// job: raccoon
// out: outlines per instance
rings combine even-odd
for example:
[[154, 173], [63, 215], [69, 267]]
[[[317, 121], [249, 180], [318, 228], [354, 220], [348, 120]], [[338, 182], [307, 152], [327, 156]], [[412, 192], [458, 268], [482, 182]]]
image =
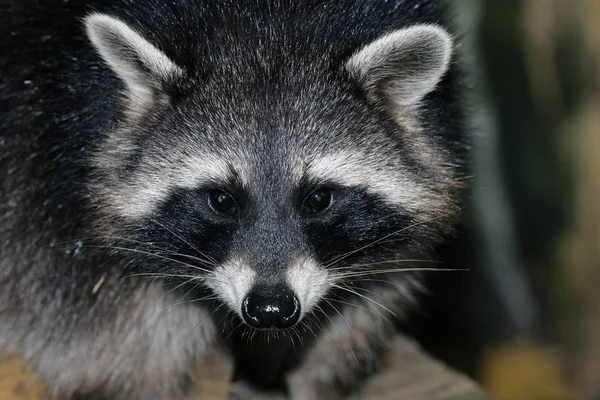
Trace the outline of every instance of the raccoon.
[[467, 156], [462, 77], [450, 15], [442, 2], [431, 0], [222, 0], [130, 1], [124, 0], [58, 1], [25, 0], [1, 3], [0, 84], [0, 350], [20, 353], [60, 399], [185, 399], [208, 350], [223, 349], [236, 361], [238, 376], [261, 388], [279, 388], [289, 399], [339, 399], [380, 366], [381, 359], [421, 285], [421, 263], [450, 233], [460, 214]]

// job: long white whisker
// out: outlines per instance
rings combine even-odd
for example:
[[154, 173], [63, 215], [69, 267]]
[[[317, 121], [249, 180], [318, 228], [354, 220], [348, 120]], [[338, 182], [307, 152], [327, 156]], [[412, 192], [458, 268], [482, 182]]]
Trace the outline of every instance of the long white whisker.
[[189, 279], [188, 283], [192, 281], [193, 280], [199, 280], [203, 279], [203, 278], [199, 276], [187, 275], [178, 274], [158, 273], [135, 273], [137, 274], [133, 274], [125, 276], [122, 278], [138, 277], [140, 276], [160, 278], [162, 277], [167, 278], [187, 278]]
[[54, 243], [54, 245], [73, 244], [80, 241], [83, 242], [90, 240], [119, 240], [138, 244], [151, 247], [161, 251], [167, 251], [167, 250], [156, 245], [152, 243], [145, 242], [133, 239], [123, 237], [115, 236], [91, 236], [89, 237], [80, 238], [68, 241]]
[[315, 307], [318, 310], [331, 322], [332, 320], [332, 318], [325, 312], [321, 306], [317, 304]]
[[223, 303], [216, 308], [208, 315], [200, 321], [193, 327], [188, 336], [186, 340], [186, 342], [188, 341], [194, 331], [195, 330], [207, 319], [213, 316], [223, 305]]
[[390, 260], [374, 262], [370, 263], [358, 264], [353, 264], [348, 266], [344, 266], [340, 267], [330, 268], [330, 270], [334, 271], [338, 271], [346, 269], [351, 269], [363, 267], [368, 267], [376, 265], [389, 264], [412, 263], [425, 263], [442, 264], [442, 262], [434, 260], [416, 259], [396, 259], [394, 260]]
[[330, 261], [326, 264], [326, 269], [332, 266], [336, 263], [356, 253], [374, 245], [383, 241], [388, 238], [425, 223], [429, 223], [438, 219], [445, 217], [447, 215], [442, 215], [423, 221], [417, 222], [398, 230], [384, 236], [368, 244], [353, 250], [335, 258]]
[[356, 333], [353, 328], [349, 323], [345, 317], [343, 315], [330, 301], [332, 299], [324, 299], [333, 309], [340, 317], [346, 324], [352, 332], [355, 337], [356, 335]]
[[[204, 264], [211, 265], [219, 265], [214, 261], [205, 258], [201, 258], [194, 256], [177, 252], [163, 248], [152, 243], [137, 240], [118, 236], [90, 236], [92, 237], [81, 238], [69, 241], [54, 243], [54, 245], [71, 244], [81, 241], [82, 242], [89, 240], [115, 240], [128, 242], [138, 244], [158, 250], [155, 254], [159, 255], [162, 254], [185, 257]], [[84, 247], [96, 248], [111, 247], [108, 243], [104, 245], [88, 245]], [[137, 249], [129, 249], [133, 251]]]
[[[334, 298], [329, 297], [328, 300], [343, 304], [349, 306], [353, 307], [377, 316], [382, 318], [386, 321], [390, 323], [392, 323], [392, 321], [384, 315], [377, 309], [373, 309], [361, 306], [357, 304], [352, 303], [337, 299], [332, 299]], [[339, 294], [338, 297], [340, 297]]]
[[396, 316], [396, 313], [395, 313], [387, 307], [369, 297], [362, 294], [354, 291], [342, 286], [337, 285], [334, 287], [336, 287], [341, 290], [343, 290], [350, 293], [362, 298], [373, 303], [374, 304], [382, 308], [393, 315], [394, 316]]
[[203, 301], [207, 301], [216, 299], [218, 298], [214, 295], [208, 295], [210, 296], [205, 296], [195, 299], [177, 302], [167, 306], [160, 310], [160, 312], [162, 312], [174, 307], [181, 305], [194, 303]]
[[411, 272], [447, 272], [466, 271], [470, 271], [467, 269], [456, 269], [434, 268], [402, 268], [398, 269], [388, 269], [368, 271], [364, 271], [341, 273], [333, 275], [333, 277], [339, 279], [346, 278], [353, 278], [357, 277], [374, 275], [390, 273]]
[[153, 253], [137, 249], [132, 249], [123, 247], [115, 246], [99, 246], [96, 245], [92, 246], [87, 246], [94, 248], [104, 248], [131, 252], [136, 253], [142, 254], [158, 258], [166, 260], [186, 266], [207, 273], [211, 273], [211, 271], [207, 269], [203, 268], [168, 257]]
[[[333, 309], [341, 318], [346, 324], [349, 328], [355, 337], [356, 337], [356, 333], [352, 326], [351, 326], [347, 320], [339, 310], [332, 304], [331, 305], [330, 299], [324, 299]], [[348, 345], [348, 348], [354, 357], [357, 363], [359, 363], [358, 358], [353, 350], [351, 345]]]
[[360, 290], [369, 294], [371, 294], [385, 300], [386, 298], [380, 294], [362, 287], [358, 286], [354, 286], [350, 287], [351, 286], [344, 286], [350, 289], [359, 290]]
[[206, 254], [205, 254], [198, 249], [180, 236], [167, 227], [156, 220], [152, 219], [151, 220], [152, 222], [158, 225], [169, 232], [174, 236], [186, 244], [195, 251], [202, 256], [207, 258], [207, 259], [217, 265], [217, 261], [213, 258]]
[[190, 259], [208, 265], [214, 266], [218, 265], [218, 264], [214, 262], [207, 259], [203, 259], [198, 257], [182, 253], [169, 251], [165, 249], [162, 253], [167, 255], [174, 256], [178, 256]]
[[345, 305], [354, 307], [364, 311], [373, 312], [375, 312], [375, 310], [369, 309], [365, 307], [360, 306], [360, 305], [345, 301], [344, 300], [334, 299], [330, 297], [327, 297], [328, 300], [343, 304]]

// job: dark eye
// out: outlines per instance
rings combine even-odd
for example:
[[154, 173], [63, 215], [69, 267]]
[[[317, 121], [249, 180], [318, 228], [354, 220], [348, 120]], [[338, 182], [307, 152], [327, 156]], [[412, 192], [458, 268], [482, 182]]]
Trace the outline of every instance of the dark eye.
[[217, 213], [229, 216], [235, 216], [238, 210], [237, 205], [234, 199], [231, 195], [226, 192], [222, 190], [211, 190], [208, 194], [208, 202], [210, 207]]
[[333, 198], [331, 190], [326, 188], [322, 188], [312, 192], [305, 200], [303, 206], [303, 214], [314, 214], [319, 213], [324, 211], [331, 205]]

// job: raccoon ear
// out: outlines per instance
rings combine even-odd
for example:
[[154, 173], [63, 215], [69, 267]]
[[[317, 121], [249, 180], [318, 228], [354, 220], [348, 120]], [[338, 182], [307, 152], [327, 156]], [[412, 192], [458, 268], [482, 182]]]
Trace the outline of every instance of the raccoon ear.
[[165, 86], [183, 74], [183, 70], [172, 61], [162, 52], [124, 22], [111, 16], [99, 13], [95, 13], [86, 17], [85, 24], [88, 37], [98, 52], [115, 73], [122, 79], [127, 86], [129, 96], [135, 107], [153, 101], [156, 95], [165, 90]]
[[371, 100], [378, 101], [383, 99], [394, 102], [397, 106], [408, 107], [416, 104], [426, 95], [434, 89], [448, 68], [452, 52], [452, 40], [449, 34], [442, 28], [431, 25], [418, 25], [394, 31], [379, 38], [362, 48], [347, 61], [346, 68], [350, 75], [360, 83], [366, 91]]

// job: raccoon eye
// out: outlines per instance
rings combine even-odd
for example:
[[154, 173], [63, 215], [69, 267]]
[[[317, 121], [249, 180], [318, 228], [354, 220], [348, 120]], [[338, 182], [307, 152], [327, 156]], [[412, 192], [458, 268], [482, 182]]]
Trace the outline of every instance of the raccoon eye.
[[304, 214], [314, 214], [322, 212], [326, 210], [331, 205], [333, 198], [331, 190], [326, 188], [321, 188], [314, 191], [308, 195], [304, 202], [302, 210]]
[[208, 202], [211, 209], [217, 213], [229, 216], [236, 216], [238, 209], [236, 202], [232, 196], [228, 193], [222, 190], [211, 190], [208, 194]]

